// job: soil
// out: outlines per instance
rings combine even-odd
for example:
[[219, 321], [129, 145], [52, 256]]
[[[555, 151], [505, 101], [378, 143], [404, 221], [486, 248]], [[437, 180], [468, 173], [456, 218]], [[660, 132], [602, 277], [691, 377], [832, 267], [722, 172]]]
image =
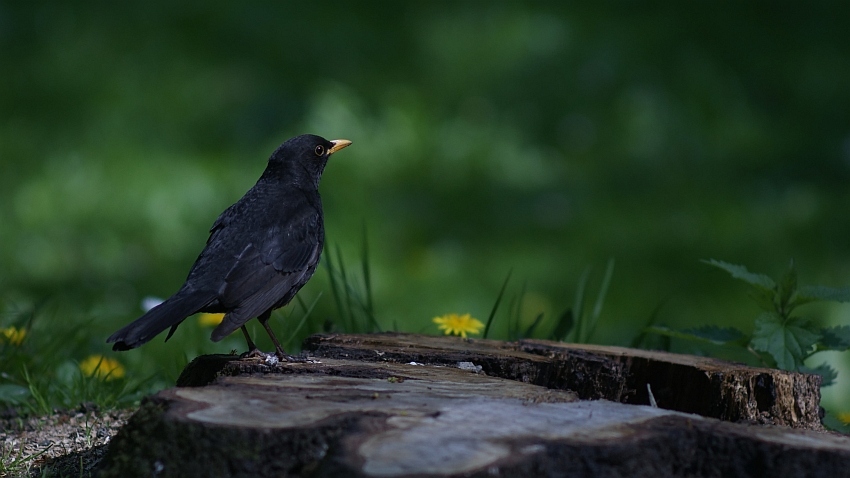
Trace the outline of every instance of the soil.
[[20, 417], [0, 418], [0, 457], [3, 463], [0, 472], [1, 477], [61, 476], [92, 477], [92, 472], [106, 450], [106, 446], [135, 410], [119, 410], [101, 411], [85, 406], [77, 410], [60, 412], [47, 416], [24, 418]]

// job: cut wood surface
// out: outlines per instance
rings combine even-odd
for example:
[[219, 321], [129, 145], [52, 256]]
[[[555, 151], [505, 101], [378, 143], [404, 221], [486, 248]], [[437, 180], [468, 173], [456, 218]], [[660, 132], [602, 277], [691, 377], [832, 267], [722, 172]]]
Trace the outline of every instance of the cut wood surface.
[[804, 429], [821, 430], [820, 376], [743, 365], [710, 358], [609, 346], [573, 344], [538, 340], [507, 342], [477, 339], [459, 340], [453, 337], [429, 337], [405, 334], [371, 334], [367, 335], [314, 335], [305, 341], [305, 351], [316, 356], [364, 360], [452, 364], [461, 361], [473, 361], [487, 374], [553, 388], [573, 390], [583, 399], [605, 399], [625, 403], [650, 405], [650, 390], [660, 408], [697, 414], [727, 421], [782, 425]]
[[566, 387], [549, 387], [533, 383], [600, 371], [599, 375], [582, 377], [589, 391], [618, 389], [593, 385], [595, 380], [627, 378], [630, 363], [605, 357], [605, 353], [577, 346], [572, 353], [585, 356], [588, 362], [577, 372], [552, 365], [564, 351], [542, 354], [539, 349], [562, 345], [538, 342], [512, 344], [489, 341], [387, 334], [372, 336], [315, 336], [306, 343], [311, 362], [275, 364], [232, 356], [201, 356], [186, 368], [178, 386], [151, 396], [112, 442], [101, 469], [101, 476], [628, 476], [730, 476], [850, 476], [850, 438], [834, 434], [775, 426], [739, 424], [658, 408], [602, 400], [582, 401]]

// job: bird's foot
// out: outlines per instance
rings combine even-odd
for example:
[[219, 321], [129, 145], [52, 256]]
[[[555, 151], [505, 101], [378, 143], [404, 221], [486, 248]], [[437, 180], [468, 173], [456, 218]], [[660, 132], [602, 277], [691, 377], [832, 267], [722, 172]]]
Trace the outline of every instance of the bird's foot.
[[245, 352], [240, 355], [240, 358], [255, 358], [266, 359], [269, 354], [262, 351], [257, 348], [253, 348]]
[[272, 353], [267, 353], [255, 348], [243, 353], [240, 357], [241, 359], [256, 360], [265, 364], [273, 366], [278, 364], [280, 361], [277, 355]]
[[305, 357], [294, 356], [287, 354], [279, 342], [272, 335], [275, 345], [276, 353], [275, 351], [276, 358], [282, 362], [298, 363], [302, 363], [306, 361]]
[[300, 363], [305, 363], [309, 361], [307, 357], [301, 356], [296, 356], [290, 355], [283, 353], [279, 353], [275, 355], [281, 362]]
[[267, 353], [255, 348], [240, 355], [240, 358], [245, 359], [255, 359], [268, 365], [276, 365], [283, 362], [294, 363], [305, 363], [310, 361], [307, 357], [301, 356], [295, 356], [284, 353], [286, 352], [279, 351], [275, 353]]

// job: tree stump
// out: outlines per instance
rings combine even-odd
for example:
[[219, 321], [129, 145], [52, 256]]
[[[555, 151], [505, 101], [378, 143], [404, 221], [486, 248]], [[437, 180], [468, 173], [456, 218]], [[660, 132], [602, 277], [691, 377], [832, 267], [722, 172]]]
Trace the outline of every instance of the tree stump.
[[[513, 343], [393, 334], [357, 336], [329, 335], [311, 337], [304, 345], [311, 362], [274, 364], [231, 356], [201, 356], [187, 366], [176, 387], [151, 396], [114, 439], [101, 466], [101, 476], [571, 476], [689, 476], [850, 476], [850, 437], [794, 428], [813, 421], [804, 405], [786, 418], [784, 393], [800, 393], [813, 383], [807, 376], [676, 355], [607, 347], [577, 346], [536, 341]], [[755, 403], [754, 422], [778, 422], [797, 416], [786, 426], [735, 423], [677, 411], [629, 403], [638, 399], [639, 374], [651, 378], [653, 395], [678, 406], [693, 391], [671, 393], [663, 386], [693, 387], [687, 380], [707, 380], [705, 387], [724, 407], [696, 407], [707, 410], [750, 410], [736, 399]], [[773, 405], [760, 410], [758, 397], [769, 385], [745, 386], [761, 374], [772, 377]], [[741, 390], [731, 393], [726, 383], [737, 384]]]
[[649, 405], [650, 390], [659, 407], [729, 421], [780, 425], [822, 431], [820, 401], [821, 376], [772, 369], [751, 367], [710, 358], [609, 346], [574, 344], [537, 340], [506, 342], [476, 339], [458, 340], [452, 337], [428, 337], [400, 334], [374, 334], [370, 335], [314, 335], [305, 341], [304, 350], [317, 356], [363, 360], [452, 364], [463, 361], [474, 361], [486, 374], [552, 388], [576, 391], [581, 399], [605, 399], [624, 403]]

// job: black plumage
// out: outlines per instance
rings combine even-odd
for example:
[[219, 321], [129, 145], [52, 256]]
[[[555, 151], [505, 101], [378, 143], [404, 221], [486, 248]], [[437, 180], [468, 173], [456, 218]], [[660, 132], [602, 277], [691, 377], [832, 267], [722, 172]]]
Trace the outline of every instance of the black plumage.
[[249, 346], [249, 353], [258, 352], [243, 324], [256, 317], [272, 337], [278, 356], [285, 357], [283, 349], [267, 323], [272, 311], [287, 304], [312, 276], [318, 264], [324, 241], [323, 213], [318, 184], [329, 156], [350, 144], [348, 140], [329, 141], [314, 135], [301, 135], [284, 142], [270, 157], [266, 168], [259, 180], [242, 198], [223, 212], [213, 224], [207, 243], [192, 267], [183, 286], [173, 295], [109, 337], [106, 342], [114, 343], [113, 350], [128, 350], [142, 345], [170, 326], [168, 339], [185, 318], [198, 312], [225, 313], [224, 320], [212, 331], [211, 340], [218, 341], [241, 327]]

